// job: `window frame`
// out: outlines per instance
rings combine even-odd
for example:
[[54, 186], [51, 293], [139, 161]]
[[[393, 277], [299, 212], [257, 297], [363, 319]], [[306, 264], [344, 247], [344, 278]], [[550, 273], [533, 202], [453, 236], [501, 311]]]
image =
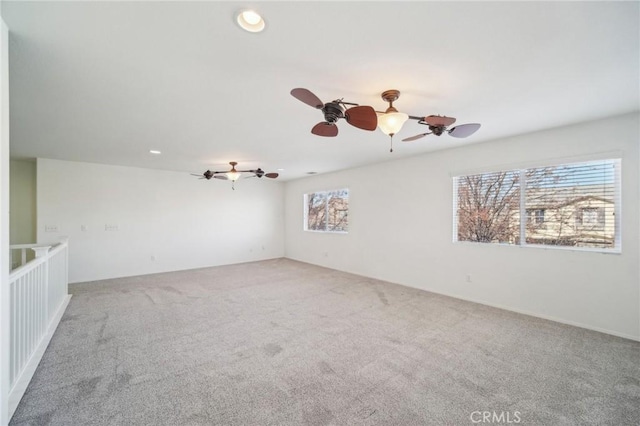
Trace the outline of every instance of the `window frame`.
[[[545, 165], [528, 164], [520, 167], [503, 167], [498, 170], [486, 171], [473, 170], [473, 172], [452, 174], [453, 186], [453, 225], [452, 234], [454, 243], [467, 244], [477, 244], [487, 246], [514, 246], [520, 248], [529, 248], [563, 250], [591, 252], [606, 254], [622, 254], [622, 248], [622, 208], [622, 175], [621, 171], [622, 159], [618, 155], [605, 158], [596, 158], [585, 160], [574, 160], [558, 161]], [[535, 208], [526, 209], [526, 173], [530, 170], [550, 167], [577, 166], [591, 163], [612, 163], [614, 169], [613, 174], [614, 178], [613, 182], [614, 194], [613, 200], [614, 208], [614, 231], [613, 244], [611, 248], [597, 247], [591, 247], [530, 243], [526, 243], [526, 228], [530, 218], [535, 222], [534, 211], [539, 209]], [[471, 176], [500, 173], [513, 172], [520, 173], [520, 204], [519, 215], [520, 235], [515, 243], [470, 241], [458, 239], [458, 227], [459, 223], [458, 202], [458, 179]], [[529, 209], [534, 215], [530, 217]]]
[[[348, 220], [346, 230], [332, 230], [328, 229], [329, 221], [329, 194], [336, 192], [343, 191], [347, 191], [347, 217], [349, 217], [349, 207], [350, 189], [344, 186], [343, 188], [326, 190], [312, 191], [303, 194], [303, 230], [307, 232], [331, 234], [349, 234], [349, 222]], [[325, 216], [325, 229], [309, 229], [309, 194], [324, 194]]]
[[527, 224], [533, 224], [539, 226], [544, 226], [545, 222], [545, 216], [546, 208], [527, 208], [526, 211], [526, 216]]

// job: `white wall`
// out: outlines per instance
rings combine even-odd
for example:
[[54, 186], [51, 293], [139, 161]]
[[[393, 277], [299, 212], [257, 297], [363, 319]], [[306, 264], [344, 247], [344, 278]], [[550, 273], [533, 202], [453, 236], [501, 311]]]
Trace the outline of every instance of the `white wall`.
[[29, 244], [36, 242], [36, 165], [35, 161], [26, 161], [10, 160], [10, 244]]
[[[427, 154], [422, 156], [287, 182], [285, 192], [285, 244], [287, 257], [473, 301], [548, 318], [640, 340], [640, 280], [638, 268], [639, 254], [639, 203], [638, 148], [640, 119], [637, 113], [618, 117]], [[452, 176], [455, 172], [491, 170], [521, 166], [545, 165], [546, 160], [598, 158], [602, 152], [616, 151], [622, 158], [622, 253], [618, 254], [467, 243], [453, 243], [452, 196]], [[344, 187], [350, 188], [350, 229], [347, 235], [322, 234], [303, 231], [303, 193]], [[472, 283], [466, 282], [466, 274], [471, 274]], [[428, 138], [414, 143], [430, 143]]]
[[[232, 191], [230, 182], [200, 180], [186, 173], [43, 159], [38, 159], [37, 168], [38, 242], [51, 242], [62, 236], [69, 236], [70, 248], [70, 282], [76, 282], [253, 261], [283, 256], [283, 184], [275, 181], [253, 178], [236, 182], [236, 190]], [[45, 226], [57, 226], [59, 232], [45, 232]], [[105, 231], [105, 225], [117, 225], [118, 231]], [[88, 230], [81, 231], [83, 224]]]
[[9, 289], [8, 285], [9, 263], [9, 157], [9, 102], [8, 47], [8, 30], [3, 20], [0, 19], [0, 145], [0, 425], [8, 424], [9, 418], [8, 414], [9, 372]]

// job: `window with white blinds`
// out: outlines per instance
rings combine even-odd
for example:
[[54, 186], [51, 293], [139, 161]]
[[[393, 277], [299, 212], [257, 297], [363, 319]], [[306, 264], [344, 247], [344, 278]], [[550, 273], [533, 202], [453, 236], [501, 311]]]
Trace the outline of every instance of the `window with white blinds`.
[[620, 159], [605, 160], [460, 176], [454, 177], [455, 225], [454, 240], [459, 241], [580, 248], [608, 251], [620, 251]]
[[348, 232], [349, 189], [341, 189], [332, 191], [325, 191], [310, 193], [304, 195], [305, 216], [305, 224], [304, 229], [308, 231], [331, 232], [344, 233]]

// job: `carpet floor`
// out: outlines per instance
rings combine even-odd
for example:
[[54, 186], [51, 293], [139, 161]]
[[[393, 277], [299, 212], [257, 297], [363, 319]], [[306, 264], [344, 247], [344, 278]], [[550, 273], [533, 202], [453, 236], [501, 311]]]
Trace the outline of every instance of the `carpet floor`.
[[10, 424], [15, 425], [467, 425], [492, 423], [532, 425], [640, 425], [640, 343], [342, 272], [285, 259], [275, 260], [70, 285], [72, 300]]

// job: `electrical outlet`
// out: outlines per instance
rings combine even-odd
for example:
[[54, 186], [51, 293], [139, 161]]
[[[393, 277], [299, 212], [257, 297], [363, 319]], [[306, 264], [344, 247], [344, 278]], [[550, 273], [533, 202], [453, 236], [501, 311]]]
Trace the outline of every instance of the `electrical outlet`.
[[58, 225], [45, 225], [45, 232], [59, 232], [59, 228]]
[[106, 224], [105, 227], [105, 231], [118, 231], [119, 229], [118, 225], [114, 224]]
[[472, 279], [471, 274], [467, 274], [466, 277], [466, 282], [471, 283], [472, 281]]

